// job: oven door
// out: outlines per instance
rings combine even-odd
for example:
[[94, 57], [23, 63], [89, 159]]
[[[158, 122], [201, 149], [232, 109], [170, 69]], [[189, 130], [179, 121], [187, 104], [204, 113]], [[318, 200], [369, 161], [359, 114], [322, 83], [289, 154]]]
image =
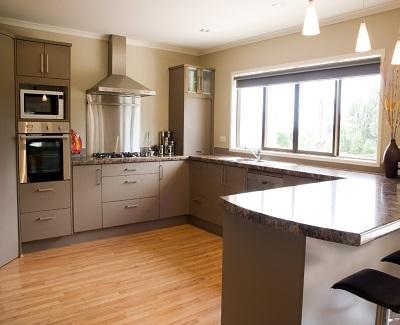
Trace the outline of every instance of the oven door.
[[28, 183], [54, 181], [65, 180], [71, 178], [70, 153], [69, 134], [62, 134], [58, 135], [19, 135], [19, 165], [20, 183]]
[[41, 90], [43, 91], [22, 89], [20, 91], [20, 114], [22, 119], [64, 119], [64, 96], [63, 92], [53, 91], [49, 91]]

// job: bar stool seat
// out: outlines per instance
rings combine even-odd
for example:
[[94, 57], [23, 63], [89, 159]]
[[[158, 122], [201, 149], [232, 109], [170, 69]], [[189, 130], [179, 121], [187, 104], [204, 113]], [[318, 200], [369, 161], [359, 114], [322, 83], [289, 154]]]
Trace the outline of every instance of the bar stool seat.
[[349, 276], [336, 283], [331, 287], [334, 289], [339, 289], [347, 291], [356, 295], [370, 302], [377, 304], [377, 315], [376, 324], [387, 324], [388, 320], [387, 309], [389, 309], [396, 313], [400, 313], [400, 279], [380, 271], [369, 269], [364, 269]]
[[388, 262], [400, 265], [400, 250], [397, 251], [383, 258], [382, 261], [387, 262]]

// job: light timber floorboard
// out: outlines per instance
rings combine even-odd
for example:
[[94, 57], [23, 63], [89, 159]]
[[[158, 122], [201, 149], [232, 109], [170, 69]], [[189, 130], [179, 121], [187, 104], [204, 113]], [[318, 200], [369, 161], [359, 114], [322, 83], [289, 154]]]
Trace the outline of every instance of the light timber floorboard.
[[27, 254], [0, 269], [0, 324], [118, 324], [165, 325], [220, 324], [221, 277], [222, 259], [222, 238], [189, 225], [181, 225], [142, 233], [110, 238]]

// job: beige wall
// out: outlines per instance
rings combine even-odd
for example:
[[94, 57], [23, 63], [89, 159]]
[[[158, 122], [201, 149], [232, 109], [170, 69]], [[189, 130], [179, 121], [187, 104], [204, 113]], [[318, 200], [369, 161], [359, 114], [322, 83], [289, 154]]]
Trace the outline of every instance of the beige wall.
[[[153, 145], [158, 142], [158, 131], [168, 129], [168, 67], [185, 63], [199, 64], [199, 57], [155, 49], [127, 45], [127, 74], [134, 79], [157, 92], [157, 96], [142, 98], [142, 121], [141, 128], [143, 141], [145, 131], [150, 131]], [[72, 43], [71, 56], [71, 125], [85, 140], [86, 124], [86, 102], [85, 91], [107, 75], [108, 67], [108, 58], [107, 41], [97, 39], [60, 34], [5, 25], [0, 25], [0, 27], [16, 35]]]
[[[219, 52], [201, 56], [199, 64], [216, 68], [214, 139], [214, 146], [219, 147], [229, 147], [230, 123], [231, 73], [236, 71], [284, 64], [350, 54], [354, 53], [354, 49], [360, 21], [359, 19], [327, 26], [321, 28], [321, 35], [314, 37], [305, 37], [298, 33], [225, 50]], [[387, 56], [390, 60], [398, 33], [400, 21], [400, 10], [395, 10], [367, 17], [366, 21], [373, 49], [385, 49]], [[385, 147], [389, 138], [386, 131], [381, 142]], [[227, 137], [227, 143], [222, 143], [218, 140], [221, 135]]]

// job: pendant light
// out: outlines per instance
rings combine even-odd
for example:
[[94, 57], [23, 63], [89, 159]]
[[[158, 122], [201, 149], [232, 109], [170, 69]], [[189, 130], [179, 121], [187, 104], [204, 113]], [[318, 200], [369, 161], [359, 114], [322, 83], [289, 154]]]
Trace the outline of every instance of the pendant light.
[[394, 65], [400, 65], [400, 40], [397, 40], [393, 54], [391, 64]]
[[[370, 51], [371, 49], [370, 39], [369, 36], [365, 21], [365, 17], [364, 16], [360, 24], [355, 51], [358, 52], [363, 52]], [[363, 11], [364, 9], [364, 0], [363, 1]]]
[[319, 24], [318, 19], [317, 12], [315, 7], [314, 0], [309, 0], [307, 6], [304, 22], [302, 32], [303, 35], [308, 36], [312, 36], [320, 34]]
[[[400, 36], [399, 36], [395, 46], [394, 52], [393, 52], [391, 64], [394, 65], [400, 65]], [[400, 28], [399, 30], [399, 35], [400, 33]]]

